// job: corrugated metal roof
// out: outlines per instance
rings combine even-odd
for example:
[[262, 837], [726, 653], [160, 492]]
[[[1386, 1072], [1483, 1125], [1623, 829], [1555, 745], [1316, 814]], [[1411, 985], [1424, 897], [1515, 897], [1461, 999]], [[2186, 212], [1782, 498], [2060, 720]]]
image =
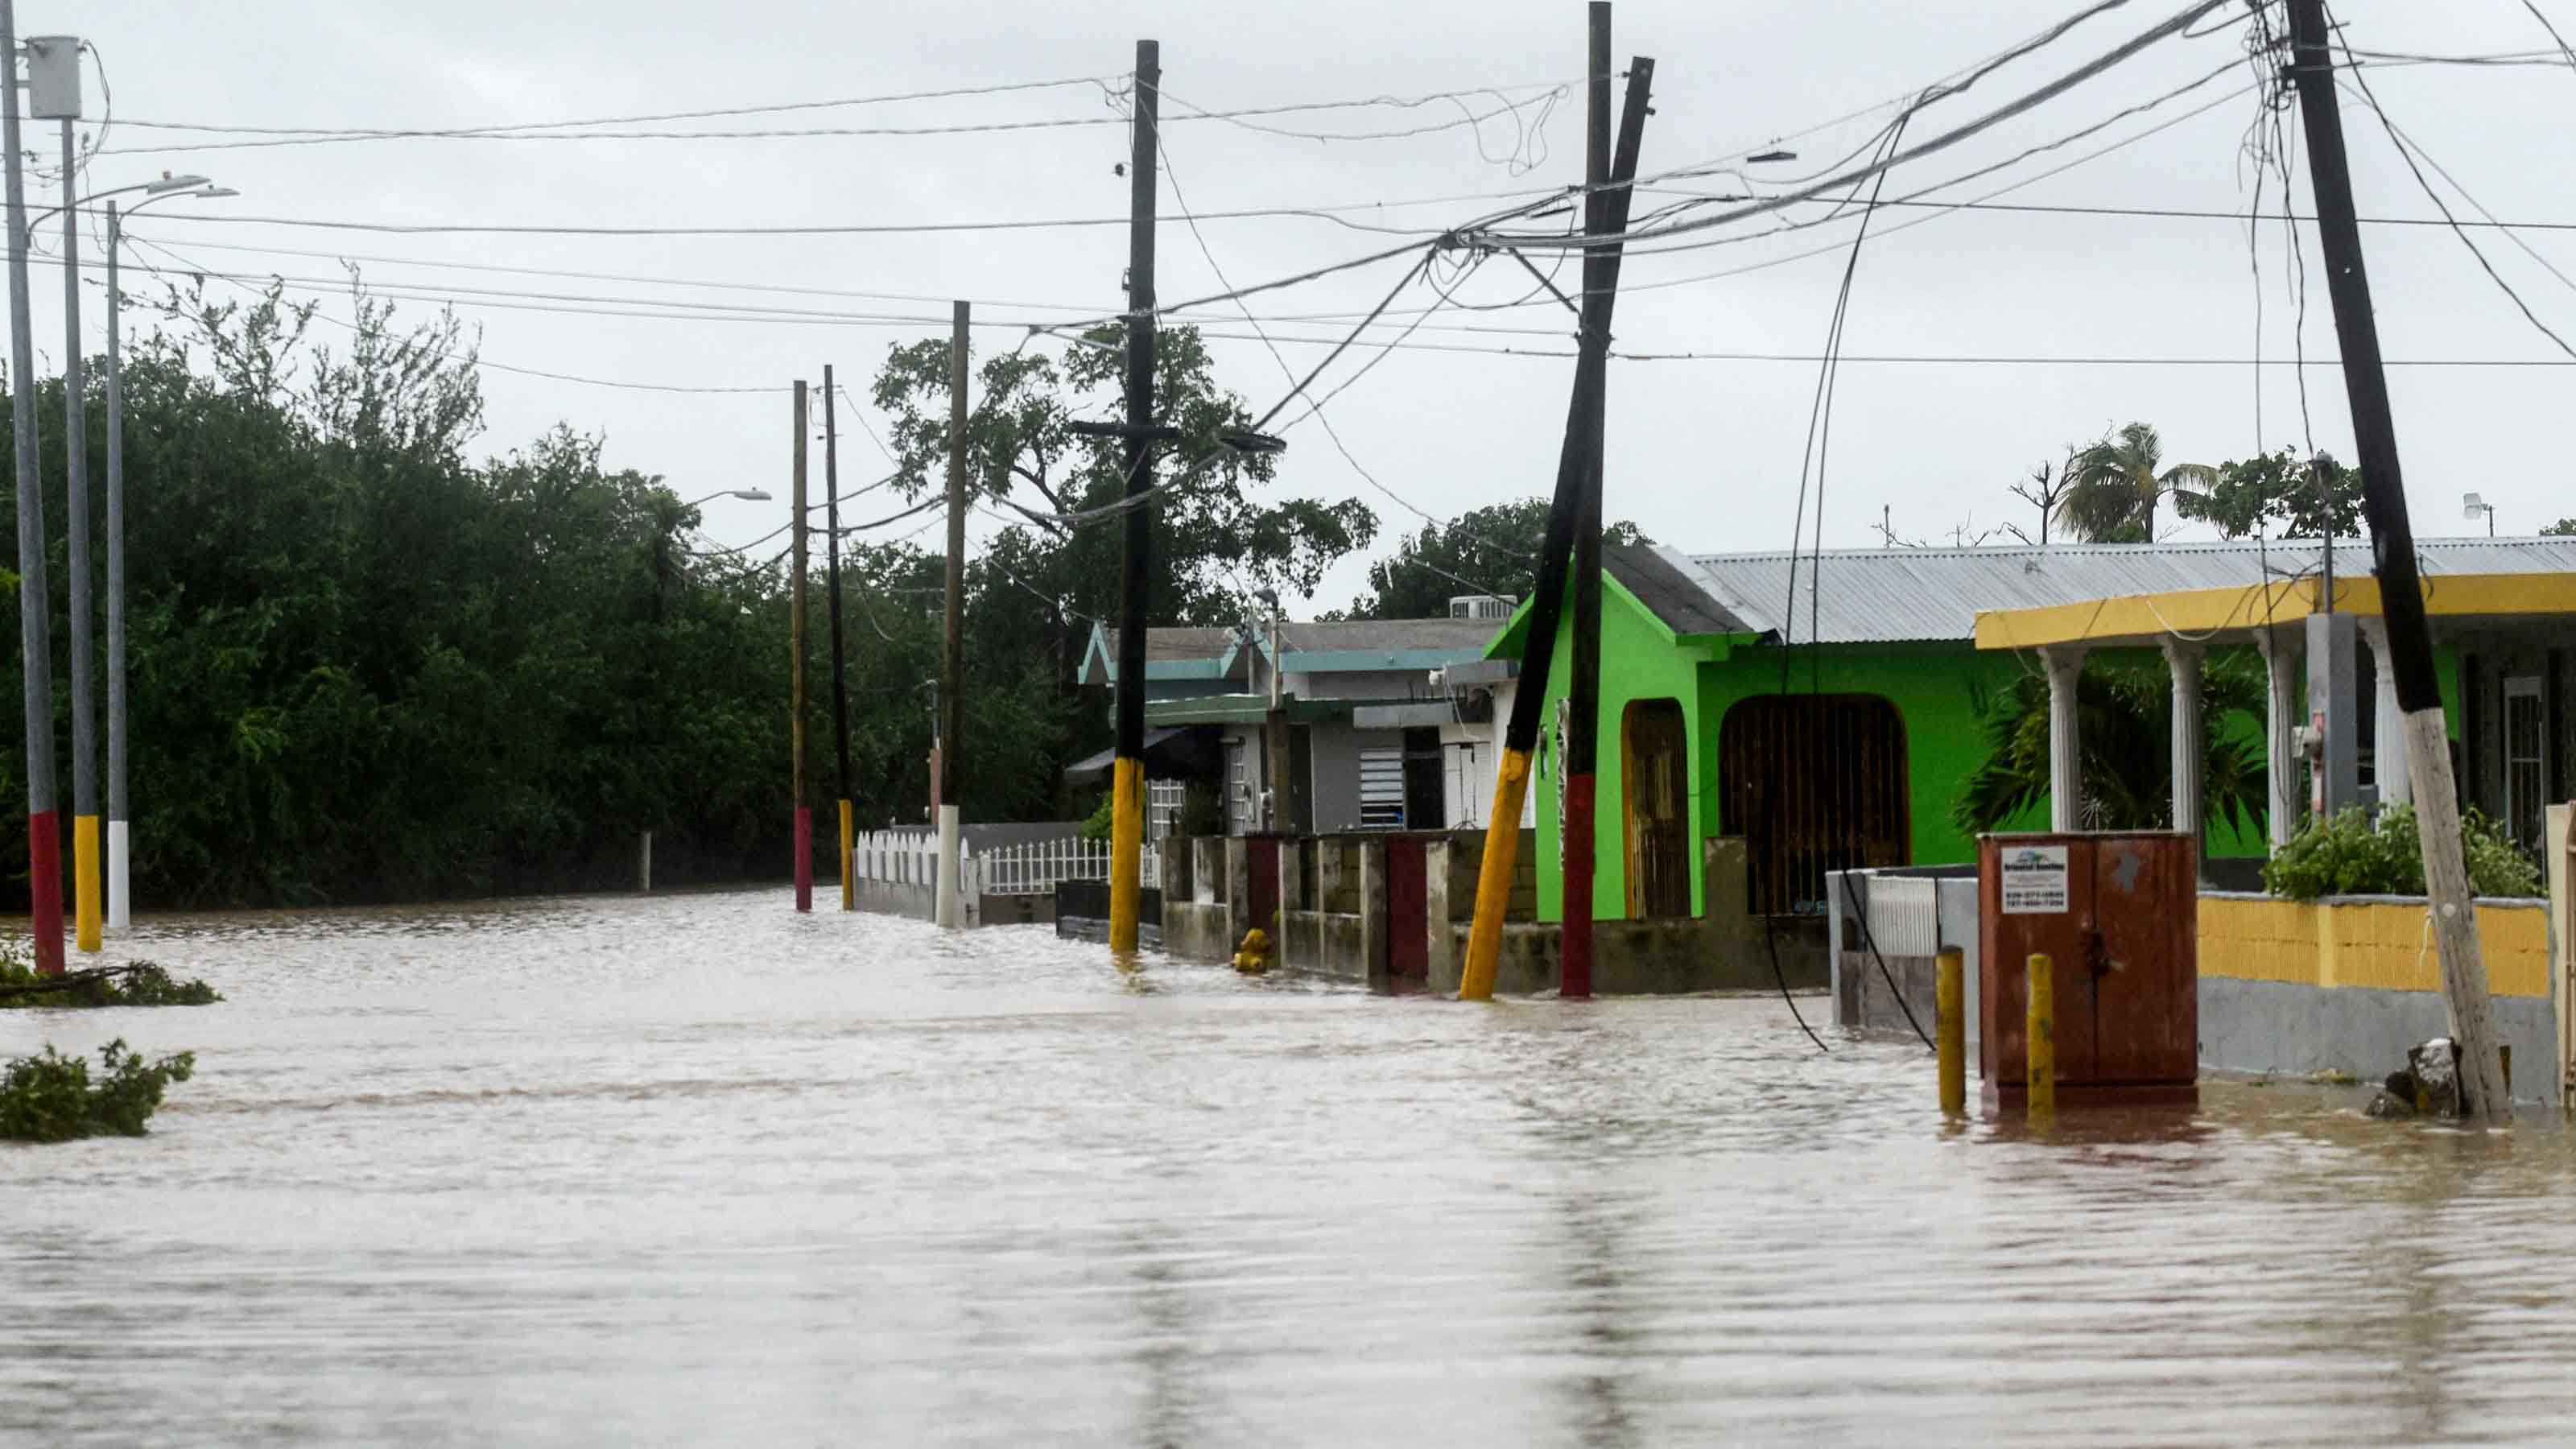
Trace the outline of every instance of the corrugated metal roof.
[[1735, 614], [1720, 606], [1707, 589], [1696, 581], [1686, 563], [1656, 547], [1642, 544], [1609, 546], [1603, 549], [1604, 569], [1677, 635], [1738, 634], [1752, 632]]
[[1455, 651], [1463, 657], [1476, 657], [1502, 626], [1500, 621], [1439, 618], [1286, 623], [1280, 627], [1280, 646], [1286, 654], [1436, 650]]
[[[1938, 549], [1831, 550], [1798, 558], [1794, 629], [1783, 623], [1792, 578], [1788, 553], [1686, 554], [1663, 547], [1664, 556], [1752, 630], [1804, 642], [1888, 642], [1971, 639], [1978, 611], [2043, 606], [2174, 590], [2244, 585], [2316, 573], [2323, 551], [2316, 540]], [[2576, 572], [2576, 538], [2417, 540], [2419, 568], [2427, 575]], [[2367, 541], [2337, 541], [2335, 549], [2338, 571], [2366, 573], [2372, 561]], [[1820, 616], [1810, 625], [1811, 582]]]

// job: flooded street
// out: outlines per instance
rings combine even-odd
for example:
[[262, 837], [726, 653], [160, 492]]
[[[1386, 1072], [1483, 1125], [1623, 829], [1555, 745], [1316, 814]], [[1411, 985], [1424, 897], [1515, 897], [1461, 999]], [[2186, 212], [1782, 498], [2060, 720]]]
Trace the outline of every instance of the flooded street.
[[1774, 998], [1462, 1004], [1161, 962], [1122, 976], [1104, 951], [1022, 927], [947, 937], [909, 920], [790, 912], [785, 891], [350, 913], [162, 919], [132, 948], [225, 989], [227, 1005], [186, 1011], [0, 1014], [0, 1056], [126, 1037], [148, 1052], [194, 1048], [200, 1065], [143, 1138], [0, 1150], [0, 1285], [11, 1349], [0, 1361], [0, 1438], [14, 1442], [793, 1443], [1661, 1443], [1701, 1437], [1772, 1441], [2287, 1443], [2560, 1439], [2576, 1410], [2576, 1153], [2555, 1121], [2531, 1116], [2507, 1139], [2360, 1119], [2355, 1091], [2215, 1082], [2196, 1111], [2075, 1117], [2039, 1138], [1998, 1122], [1945, 1130], [1920, 1048], [1838, 1040], [1820, 1057]]

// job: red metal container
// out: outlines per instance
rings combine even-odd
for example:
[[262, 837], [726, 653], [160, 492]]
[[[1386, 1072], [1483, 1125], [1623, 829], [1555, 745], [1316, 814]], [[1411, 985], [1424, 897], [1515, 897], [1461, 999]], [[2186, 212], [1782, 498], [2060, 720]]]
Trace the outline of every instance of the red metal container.
[[2195, 1086], [2197, 1075], [2197, 841], [2172, 832], [1983, 835], [1979, 840], [1981, 1076], [2000, 1097], [2022, 1095], [2027, 1077], [2026, 962], [2034, 952], [2051, 956], [2059, 1094], [2158, 1095]]

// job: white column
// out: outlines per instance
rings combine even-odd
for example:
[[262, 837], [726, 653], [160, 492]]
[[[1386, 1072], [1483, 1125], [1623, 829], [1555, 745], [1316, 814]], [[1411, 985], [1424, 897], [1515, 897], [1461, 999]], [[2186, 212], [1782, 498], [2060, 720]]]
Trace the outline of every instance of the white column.
[[2398, 705], [2384, 617], [2363, 616], [2357, 624], [2371, 652], [2375, 677], [2375, 777], [2381, 805], [2412, 804], [2411, 771], [2404, 745], [2404, 717]]
[[2051, 830], [2062, 832], [2080, 829], [2082, 780], [2078, 714], [2078, 682], [2085, 652], [2081, 647], [2053, 646], [2040, 650], [2050, 687]]
[[2204, 768], [2202, 702], [2202, 647], [2195, 643], [2169, 639], [2163, 646], [2172, 681], [2171, 724], [2171, 808], [2173, 829], [2200, 838], [2204, 818]]
[[2269, 843], [2276, 848], [2289, 842], [2299, 823], [2298, 765], [2299, 757], [2294, 736], [2305, 702], [2305, 684], [2298, 647], [2287, 637], [2265, 630], [2256, 636], [2267, 665], [2266, 753], [2269, 806], [2267, 813]]
[[934, 922], [942, 928], [955, 929], [963, 924], [960, 896], [961, 889], [959, 852], [961, 848], [962, 831], [958, 806], [944, 802], [938, 809], [937, 857], [934, 871]]

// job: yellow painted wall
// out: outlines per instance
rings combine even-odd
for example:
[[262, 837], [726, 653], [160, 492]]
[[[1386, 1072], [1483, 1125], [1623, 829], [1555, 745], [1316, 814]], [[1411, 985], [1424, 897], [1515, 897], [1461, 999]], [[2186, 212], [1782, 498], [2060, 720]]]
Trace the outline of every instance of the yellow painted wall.
[[[2285, 982], [2323, 987], [2356, 987], [2433, 992], [2440, 990], [2439, 965], [2430, 947], [2424, 906], [2391, 902], [2320, 903], [2203, 894], [2198, 901], [2199, 972], [2204, 976]], [[2549, 997], [2548, 923], [2544, 906], [2480, 905], [2478, 913], [2482, 953], [2491, 988], [2496, 995], [2541, 998]]]

